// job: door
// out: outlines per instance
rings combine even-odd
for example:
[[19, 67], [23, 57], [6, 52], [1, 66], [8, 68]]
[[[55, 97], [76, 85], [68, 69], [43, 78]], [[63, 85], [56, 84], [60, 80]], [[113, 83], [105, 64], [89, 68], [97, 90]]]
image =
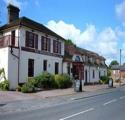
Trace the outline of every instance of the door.
[[84, 80], [84, 67], [82, 63], [78, 62], [74, 62], [73, 65], [73, 75], [74, 79], [76, 76], [77, 78], [75, 79]]
[[34, 60], [33, 59], [29, 59], [28, 62], [28, 77], [33, 77], [34, 75]]
[[87, 84], [87, 78], [88, 74], [87, 76], [87, 70], [85, 70], [85, 84]]

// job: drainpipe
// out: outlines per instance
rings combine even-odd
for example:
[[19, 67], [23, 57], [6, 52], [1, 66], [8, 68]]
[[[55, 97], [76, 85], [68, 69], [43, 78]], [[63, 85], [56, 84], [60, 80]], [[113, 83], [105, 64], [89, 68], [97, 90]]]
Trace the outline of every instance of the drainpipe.
[[90, 82], [90, 64], [89, 66], [89, 84]]
[[18, 86], [19, 84], [20, 73], [19, 75], [20, 72], [20, 54], [21, 50], [20, 47], [20, 43], [19, 39], [20, 41], [19, 37], [20, 39], [19, 31], [21, 27], [21, 23], [20, 21], [18, 32], [18, 45], [19, 49], [19, 53], [18, 57], [19, 55], [18, 64]]
[[21, 23], [20, 23], [18, 31], [18, 43], [19, 51], [18, 56], [13, 53], [13, 47], [11, 45], [11, 51], [10, 51], [12, 55], [18, 59], [18, 85], [19, 83], [19, 76], [20, 64], [19, 66], [20, 62], [20, 50], [19, 37], [19, 30], [21, 26]]

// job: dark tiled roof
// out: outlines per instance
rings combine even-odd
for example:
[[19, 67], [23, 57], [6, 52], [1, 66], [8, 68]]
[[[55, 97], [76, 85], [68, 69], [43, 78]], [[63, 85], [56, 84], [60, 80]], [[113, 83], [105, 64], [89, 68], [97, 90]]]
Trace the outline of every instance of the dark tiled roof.
[[120, 66], [118, 65], [112, 65], [111, 68], [113, 70], [118, 70], [125, 71], [125, 65]]
[[112, 65], [111, 68], [113, 70], [119, 70], [120, 68], [120, 66], [118, 65]]
[[39, 31], [47, 34], [50, 35], [54, 36], [60, 39], [65, 40], [65, 39], [54, 32], [49, 29], [45, 26], [44, 25], [34, 21], [26, 17], [19, 17], [21, 18], [17, 19], [16, 20], [11, 22], [11, 23], [3, 25], [5, 26], [0, 27], [0, 31], [3, 31], [12, 27], [19, 26], [25, 26], [30, 28], [34, 30], [38, 30]]
[[89, 57], [92, 57], [98, 59], [96, 58], [103, 60], [105, 60], [105, 58], [101, 56], [98, 55], [98, 54], [88, 50], [81, 48], [80, 48], [75, 45], [71, 44], [72, 45], [65, 45], [65, 53], [70, 55], [73, 56], [74, 54], [85, 55]]

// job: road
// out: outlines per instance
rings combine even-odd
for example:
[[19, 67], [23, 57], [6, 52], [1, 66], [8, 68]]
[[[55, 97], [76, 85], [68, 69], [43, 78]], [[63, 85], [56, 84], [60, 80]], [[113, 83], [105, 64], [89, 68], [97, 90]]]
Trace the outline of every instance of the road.
[[125, 120], [125, 87], [121, 87], [121, 88], [115, 90], [115, 91], [100, 95], [84, 99], [80, 98], [81, 99], [71, 100], [71, 101], [64, 104], [61, 104], [54, 106], [51, 107], [34, 110], [29, 111], [25, 112], [9, 113], [5, 113], [0, 115], [0, 120]]

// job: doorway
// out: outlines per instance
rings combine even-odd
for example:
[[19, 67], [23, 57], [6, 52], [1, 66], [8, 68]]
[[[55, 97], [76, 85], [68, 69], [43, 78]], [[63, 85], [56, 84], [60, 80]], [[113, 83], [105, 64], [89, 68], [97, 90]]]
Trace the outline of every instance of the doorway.
[[88, 79], [87, 81], [88, 75], [87, 74], [87, 70], [85, 70], [85, 84], [87, 84], [87, 83]]

